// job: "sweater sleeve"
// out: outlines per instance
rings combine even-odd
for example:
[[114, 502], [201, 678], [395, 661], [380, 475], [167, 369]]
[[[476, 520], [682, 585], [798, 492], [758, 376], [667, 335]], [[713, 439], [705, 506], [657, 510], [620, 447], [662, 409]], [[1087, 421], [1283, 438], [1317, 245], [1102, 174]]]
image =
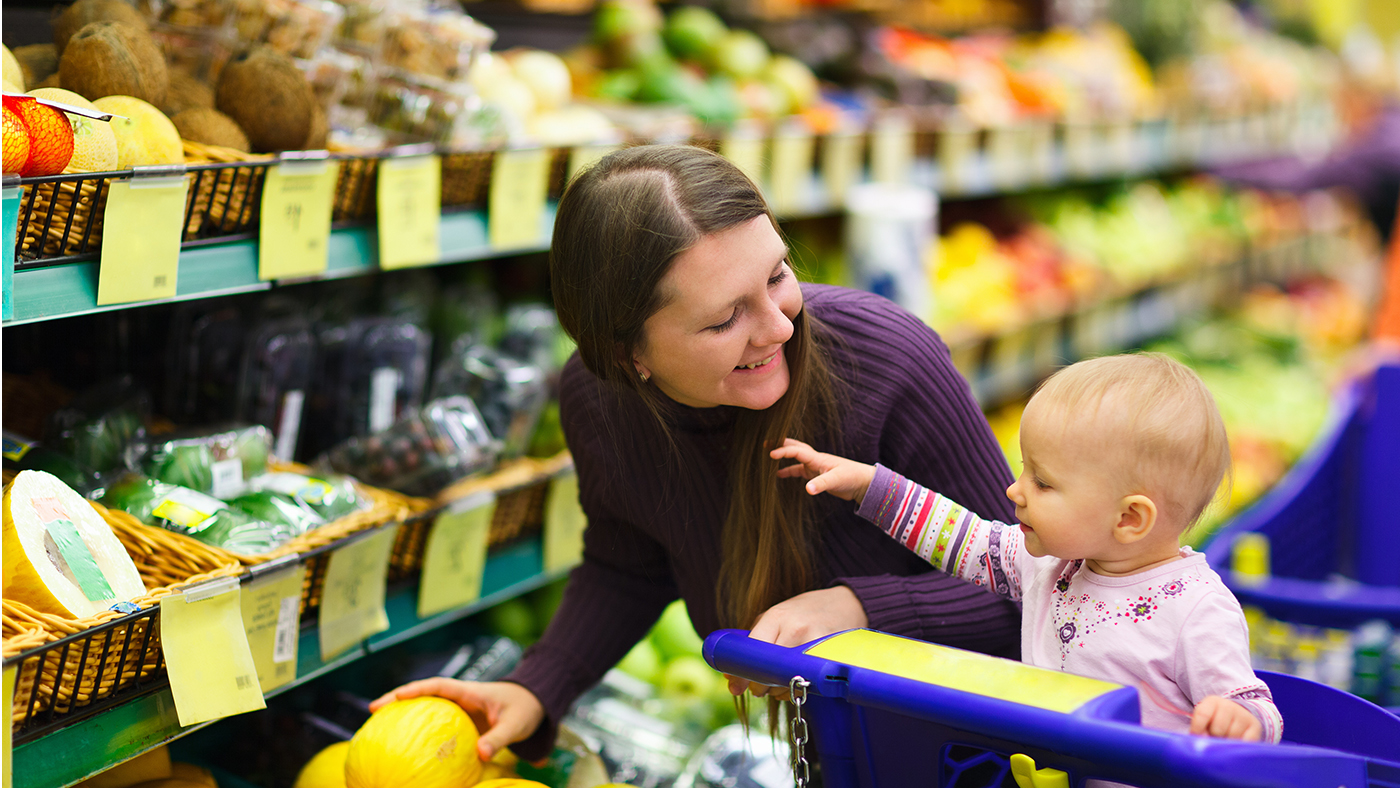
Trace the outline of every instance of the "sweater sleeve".
[[1240, 704], [1261, 722], [1262, 742], [1278, 743], [1282, 736], [1283, 720], [1267, 685], [1256, 676], [1250, 664], [1247, 626], [1238, 603], [1226, 590], [1206, 594], [1189, 615], [1187, 626], [1183, 627], [1177, 644], [1175, 681], [1194, 706], [1211, 695], [1227, 698]]
[[[1003, 492], [1013, 480], [1008, 464], [967, 384], [952, 362], [949, 351], [935, 332], [915, 317], [878, 296], [860, 293], [840, 295], [855, 302], [825, 319], [854, 355], [855, 403], [873, 416], [858, 427], [877, 437], [869, 455], [861, 461], [884, 464], [937, 490], [984, 516], [1009, 523], [1015, 512]], [[922, 574], [839, 577], [833, 582], [851, 588], [863, 605], [871, 628], [952, 646], [1014, 658], [1020, 655], [1020, 613], [1016, 604], [980, 588], [930, 569]], [[863, 440], [847, 431], [848, 445], [861, 445]]]

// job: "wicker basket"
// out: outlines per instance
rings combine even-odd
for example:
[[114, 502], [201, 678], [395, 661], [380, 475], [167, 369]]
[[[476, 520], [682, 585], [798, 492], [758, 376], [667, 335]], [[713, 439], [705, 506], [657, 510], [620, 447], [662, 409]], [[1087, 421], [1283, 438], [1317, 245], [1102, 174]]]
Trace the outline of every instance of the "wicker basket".
[[[3, 600], [3, 656], [21, 658], [11, 716], [17, 730], [40, 715], [51, 721], [107, 699], [125, 695], [128, 688], [154, 679], [164, 668], [154, 610], [161, 599], [188, 585], [215, 578], [238, 576], [244, 568], [202, 543], [175, 533], [145, 525], [127, 513], [92, 503], [132, 558], [148, 592], [132, 602], [140, 612], [126, 613], [107, 611], [79, 620], [36, 611], [15, 600]], [[44, 650], [48, 644], [65, 641], [64, 647]], [[35, 654], [30, 660], [23, 657], [28, 651]]]
[[15, 259], [22, 261], [92, 254], [99, 251], [106, 198], [113, 173], [102, 173], [83, 176], [56, 176], [64, 180], [50, 180], [28, 184], [20, 208], [21, 238]]
[[339, 170], [333, 203], [332, 222], [337, 223], [367, 220], [376, 213], [377, 198], [376, 181], [379, 162], [378, 158], [355, 157], [339, 159]]
[[[274, 156], [251, 154], [229, 148], [182, 140], [186, 162], [191, 168], [183, 240], [187, 241], [232, 235], [249, 231], [260, 222], [262, 186], [268, 168], [275, 160]], [[232, 165], [247, 164], [243, 166], [200, 167], [197, 165]]]
[[492, 170], [495, 155], [494, 151], [451, 152], [442, 156], [441, 205], [446, 208], [468, 208], [485, 209], [489, 198]]

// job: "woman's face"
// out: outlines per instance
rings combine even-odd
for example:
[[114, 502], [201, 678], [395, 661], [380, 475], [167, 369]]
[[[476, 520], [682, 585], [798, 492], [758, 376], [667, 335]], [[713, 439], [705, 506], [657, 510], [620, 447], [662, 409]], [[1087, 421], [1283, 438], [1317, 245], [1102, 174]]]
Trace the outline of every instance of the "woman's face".
[[793, 331], [793, 320], [803, 307], [801, 290], [786, 260], [788, 250], [765, 214], [744, 223], [704, 238], [678, 257], [659, 285], [665, 306], [646, 320], [642, 345], [633, 359], [638, 371], [649, 376], [649, 382], [678, 403], [694, 407], [730, 405], [759, 410], [772, 406], [787, 390], [790, 377], [783, 350]]

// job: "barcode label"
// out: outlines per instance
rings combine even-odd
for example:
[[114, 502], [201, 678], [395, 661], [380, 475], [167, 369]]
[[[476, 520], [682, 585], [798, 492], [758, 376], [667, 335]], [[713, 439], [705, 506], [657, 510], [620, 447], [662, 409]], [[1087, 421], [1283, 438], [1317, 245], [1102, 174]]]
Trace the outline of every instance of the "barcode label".
[[253, 679], [247, 675], [240, 675], [235, 678], [236, 685], [239, 690], [247, 689], [253, 687]]
[[298, 624], [298, 617], [300, 597], [288, 596], [281, 599], [280, 603], [274, 643], [273, 656], [274, 663], [284, 663], [295, 659], [296, 653], [296, 639]]
[[385, 367], [374, 370], [371, 381], [369, 424], [369, 432], [376, 433], [388, 429], [394, 423], [396, 400], [400, 377], [397, 368]]
[[214, 462], [212, 468], [212, 493], [215, 498], [228, 499], [240, 495], [243, 491], [242, 461], [237, 457]]

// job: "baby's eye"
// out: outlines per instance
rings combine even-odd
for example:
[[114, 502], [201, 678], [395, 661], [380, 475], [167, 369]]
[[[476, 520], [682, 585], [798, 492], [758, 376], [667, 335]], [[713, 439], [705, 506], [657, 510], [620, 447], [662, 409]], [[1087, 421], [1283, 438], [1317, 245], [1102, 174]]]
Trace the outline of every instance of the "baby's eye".
[[1038, 489], [1045, 490], [1050, 489], [1050, 485], [1046, 483], [1038, 478], [1033, 478], [1033, 482]]

